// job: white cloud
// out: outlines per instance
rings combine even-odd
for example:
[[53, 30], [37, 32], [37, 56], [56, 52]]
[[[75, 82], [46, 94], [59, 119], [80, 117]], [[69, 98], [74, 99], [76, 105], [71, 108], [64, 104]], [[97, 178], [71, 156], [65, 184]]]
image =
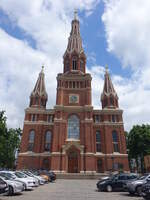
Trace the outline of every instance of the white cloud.
[[8, 117], [8, 125], [11, 127], [23, 127], [24, 109], [28, 106], [30, 94], [34, 86], [42, 64], [45, 63], [45, 71], [46, 87], [49, 97], [48, 106], [49, 108], [55, 105], [56, 97], [56, 74], [62, 72], [63, 68], [62, 56], [67, 45], [67, 38], [69, 34], [71, 26], [70, 23], [73, 16], [73, 9], [76, 8], [83, 11], [88, 14], [93, 10], [99, 1], [100, 0], [66, 0], [62, 1], [58, 0], [53, 1], [51, 0], [20, 0], [22, 1], [14, 0], [0, 0], [0, 8], [7, 14], [13, 25], [19, 27], [25, 34], [30, 36], [35, 41], [36, 49], [33, 49], [28, 41], [19, 40], [7, 34], [4, 30], [0, 29], [0, 72], [1, 76], [0, 81], [0, 110], [5, 110]]
[[103, 23], [104, 21], [106, 31], [108, 47], [108, 51], [114, 53], [121, 61], [124, 66], [130, 66], [134, 69], [146, 67], [150, 62], [150, 42], [149, 38], [150, 28], [150, 20], [149, 15], [150, 5], [150, 1], [144, 0], [143, 1], [139, 0], [105, 0], [105, 11], [102, 17]]
[[149, 77], [150, 73], [150, 42], [149, 38], [150, 32], [150, 20], [149, 15], [150, 5], [150, 1], [144, 0], [145, 1], [137, 0], [104, 0], [105, 6], [105, 10], [102, 19], [105, 26], [106, 36], [108, 47], [108, 51], [118, 57], [124, 67], [131, 67], [133, 72], [130, 79], [120, 77], [120, 80], [117, 80], [114, 76], [114, 82], [120, 98], [120, 105], [124, 110], [125, 126], [128, 130], [134, 124], [148, 123], [150, 118], [149, 119], [150, 111], [149, 105], [150, 89], [150, 81]]
[[[63, 65], [62, 56], [65, 50], [70, 30], [70, 24], [72, 17], [73, 8], [77, 8], [83, 11], [88, 15], [91, 13], [99, 1], [97, 0], [66, 0], [62, 1], [58, 0], [53, 1], [47, 0], [24, 0], [20, 1], [16, 0], [0, 0], [0, 9], [7, 13], [14, 26], [18, 26], [21, 29], [35, 41], [36, 49], [33, 49], [27, 41], [20, 40], [9, 35], [0, 28], [0, 72], [1, 76], [0, 81], [0, 110], [3, 109], [7, 112], [9, 126], [14, 127], [22, 126], [24, 114], [23, 110], [28, 106], [30, 93], [33, 88], [42, 64], [45, 63], [45, 69], [46, 87], [49, 97], [48, 108], [55, 104], [56, 88], [56, 79], [57, 73], [62, 72]], [[150, 26], [149, 11], [150, 5], [149, 1], [133, 0], [105, 0], [105, 8], [103, 17], [106, 33], [106, 37], [108, 44], [108, 50], [119, 58], [125, 68], [128, 65], [132, 67], [133, 73], [130, 79], [119, 76], [112, 76], [114, 84], [119, 96], [120, 107], [124, 109], [124, 118], [126, 130], [134, 124], [148, 122], [149, 118], [150, 109], [148, 104], [148, 100], [150, 95], [150, 81], [149, 77], [150, 71], [149, 67], [150, 61], [150, 47], [148, 37], [150, 34]], [[87, 70], [92, 76], [93, 105], [97, 108], [101, 108], [100, 97], [103, 87], [103, 80], [104, 68], [96, 65], [94, 58], [94, 54], [91, 54], [95, 66]]]

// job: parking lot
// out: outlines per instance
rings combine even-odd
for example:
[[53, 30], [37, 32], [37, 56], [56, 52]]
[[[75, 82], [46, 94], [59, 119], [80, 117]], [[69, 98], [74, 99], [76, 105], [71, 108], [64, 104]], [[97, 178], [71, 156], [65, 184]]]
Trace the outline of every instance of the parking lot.
[[87, 199], [94, 200], [99, 200], [97, 199], [106, 200], [134, 200], [141, 200], [144, 198], [133, 196], [133, 197], [128, 195], [128, 193], [124, 192], [114, 192], [110, 193], [104, 192], [98, 192], [96, 188], [96, 184], [97, 180], [63, 180], [59, 179], [61, 180], [56, 180], [56, 182], [47, 184], [36, 188], [35, 187], [33, 191], [24, 191], [23, 194], [12, 196], [0, 196], [0, 200], [28, 200], [89, 200]]

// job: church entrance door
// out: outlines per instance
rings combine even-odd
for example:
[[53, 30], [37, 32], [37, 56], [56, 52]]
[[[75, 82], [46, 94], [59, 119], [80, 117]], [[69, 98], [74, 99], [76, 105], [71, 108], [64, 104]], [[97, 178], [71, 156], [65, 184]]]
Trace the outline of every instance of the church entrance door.
[[72, 151], [68, 153], [68, 173], [78, 173], [78, 152], [76, 151]]

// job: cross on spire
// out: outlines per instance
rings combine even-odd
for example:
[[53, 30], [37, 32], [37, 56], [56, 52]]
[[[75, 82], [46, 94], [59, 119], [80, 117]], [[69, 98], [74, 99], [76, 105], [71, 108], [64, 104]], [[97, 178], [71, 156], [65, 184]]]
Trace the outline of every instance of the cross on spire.
[[77, 20], [78, 13], [77, 9], [74, 9], [74, 19]]
[[41, 72], [44, 73], [44, 65], [43, 63]]
[[105, 72], [108, 73], [108, 65], [106, 63], [105, 68]]

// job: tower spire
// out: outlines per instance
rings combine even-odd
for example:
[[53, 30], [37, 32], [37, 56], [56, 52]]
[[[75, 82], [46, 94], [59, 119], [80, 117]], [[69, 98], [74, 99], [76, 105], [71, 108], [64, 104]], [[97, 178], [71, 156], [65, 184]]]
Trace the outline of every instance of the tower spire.
[[70, 36], [69, 36], [67, 48], [64, 55], [64, 72], [70, 72], [74, 70], [79, 71], [85, 73], [86, 56], [85, 55], [84, 50], [82, 46], [82, 40], [80, 34], [80, 24], [77, 15], [77, 11], [75, 8], [74, 13], [74, 19], [72, 20]]
[[44, 73], [44, 65], [42, 65], [42, 68], [34, 88], [31, 94], [30, 99], [30, 106], [33, 106], [46, 107], [46, 104], [48, 97], [45, 86]]
[[106, 65], [105, 70], [105, 75], [104, 84], [103, 91], [101, 95], [102, 107], [105, 108], [117, 108], [118, 106], [118, 97], [113, 85], [112, 81], [111, 80], [110, 75], [108, 71], [108, 65]]

